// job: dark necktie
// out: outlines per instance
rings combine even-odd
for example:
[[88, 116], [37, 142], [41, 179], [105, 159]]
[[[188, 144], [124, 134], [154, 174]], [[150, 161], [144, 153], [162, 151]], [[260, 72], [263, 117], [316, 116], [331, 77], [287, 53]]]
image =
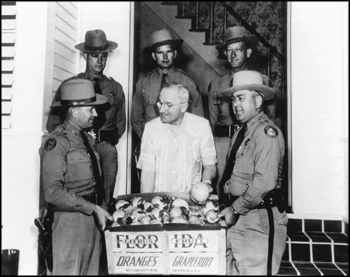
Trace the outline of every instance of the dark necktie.
[[233, 200], [230, 194], [224, 194], [224, 190], [223, 188], [225, 184], [230, 178], [235, 164], [237, 152], [244, 138], [245, 133], [246, 129], [246, 124], [244, 124], [241, 129], [240, 129], [235, 141], [231, 150], [231, 152], [224, 171], [222, 179], [220, 183], [220, 186], [222, 194], [220, 197], [223, 203], [226, 207], [231, 205]]
[[81, 131], [80, 133], [84, 143], [86, 150], [89, 155], [91, 159], [93, 170], [94, 177], [96, 181], [97, 202], [98, 206], [102, 204], [102, 200], [104, 196], [103, 188], [103, 184], [101, 178], [99, 168], [97, 159], [93, 150], [91, 146], [87, 137], [86, 136], [84, 131]]
[[165, 86], [166, 82], [166, 77], [169, 75], [165, 73], [166, 74], [162, 74], [162, 78], [161, 83], [160, 90]]
[[[102, 126], [106, 121], [106, 117], [105, 112], [103, 108], [103, 106], [96, 106], [96, 111], [98, 115], [96, 119], [95, 117], [93, 128], [96, 129], [100, 129]], [[94, 88], [96, 94], [98, 94], [102, 95], [102, 90], [99, 83], [99, 78], [94, 78], [95, 83]]]

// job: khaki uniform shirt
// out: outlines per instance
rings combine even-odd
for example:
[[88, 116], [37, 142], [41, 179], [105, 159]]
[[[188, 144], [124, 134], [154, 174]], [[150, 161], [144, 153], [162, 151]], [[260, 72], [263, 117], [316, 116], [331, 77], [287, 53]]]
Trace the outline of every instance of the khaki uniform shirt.
[[[231, 194], [236, 196], [240, 196], [232, 205], [235, 210], [240, 214], [246, 213], [260, 204], [264, 196], [270, 191], [281, 186], [281, 179], [283, 164], [283, 160], [285, 153], [284, 137], [280, 129], [262, 112], [247, 123], [247, 130], [245, 134], [243, 142], [237, 152], [235, 165], [231, 177], [226, 183]], [[231, 148], [239, 132], [238, 130], [232, 138]]]
[[[157, 68], [138, 81], [136, 85], [136, 90], [133, 99], [131, 121], [132, 127], [140, 139], [146, 123], [159, 116], [159, 112], [156, 103], [159, 97], [161, 85], [162, 75], [159, 68]], [[189, 90], [192, 101], [187, 111], [199, 116], [204, 116], [201, 94], [199, 93], [197, 85], [193, 79], [183, 71], [180, 69], [172, 68], [168, 73], [166, 80], [168, 82], [177, 82], [186, 86]]]
[[[45, 201], [52, 204], [57, 208], [64, 211], [71, 211], [80, 212], [88, 215], [92, 214], [95, 208], [94, 204], [82, 198], [81, 196], [89, 194], [95, 191], [96, 187], [96, 182], [94, 178], [91, 160], [87, 152], [83, 141], [77, 129], [66, 121], [62, 125], [58, 126], [43, 142], [39, 151], [41, 160], [41, 180], [43, 188], [43, 193]], [[98, 162], [100, 158], [95, 146], [93, 138], [86, 134], [98, 160]]]
[[228, 71], [223, 74], [217, 78], [212, 81], [209, 85], [208, 94], [209, 118], [210, 123], [213, 130], [214, 130], [215, 125], [227, 125], [238, 124], [233, 113], [232, 107], [231, 100], [227, 98], [221, 96], [219, 92], [230, 87], [232, 83], [232, 76], [231, 71]]

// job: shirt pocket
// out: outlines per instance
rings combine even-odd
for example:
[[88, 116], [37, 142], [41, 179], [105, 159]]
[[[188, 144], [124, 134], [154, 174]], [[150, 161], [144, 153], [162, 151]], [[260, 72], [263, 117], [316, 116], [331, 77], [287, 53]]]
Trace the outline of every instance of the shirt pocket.
[[86, 180], [91, 180], [92, 176], [91, 167], [91, 162], [89, 157], [87, 153], [80, 152], [76, 151], [72, 152], [67, 155], [67, 180], [72, 182]]
[[242, 155], [242, 153], [239, 153], [236, 159], [236, 163], [234, 167], [234, 169], [238, 175], [245, 178], [253, 176], [254, 172], [254, 167], [253, 158], [250, 156], [246, 155]]

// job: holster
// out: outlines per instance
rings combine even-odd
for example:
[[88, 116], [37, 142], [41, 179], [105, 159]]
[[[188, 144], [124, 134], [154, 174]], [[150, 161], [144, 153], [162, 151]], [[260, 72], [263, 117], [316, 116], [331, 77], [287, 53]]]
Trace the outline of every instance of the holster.
[[46, 215], [41, 218], [35, 218], [34, 222], [36, 226], [39, 230], [38, 240], [39, 244], [39, 249], [44, 257], [46, 266], [49, 271], [52, 272], [53, 264], [52, 243], [52, 226], [54, 219], [54, 213], [52, 209], [51, 208], [49, 209], [50, 204], [47, 209]]

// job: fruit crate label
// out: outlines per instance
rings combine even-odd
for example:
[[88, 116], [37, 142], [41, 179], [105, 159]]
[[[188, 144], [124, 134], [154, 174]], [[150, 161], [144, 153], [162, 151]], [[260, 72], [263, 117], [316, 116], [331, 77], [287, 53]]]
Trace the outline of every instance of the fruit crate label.
[[113, 256], [109, 260], [109, 274], [131, 274], [135, 275], [150, 274], [164, 274], [164, 258], [162, 253], [113, 253]]
[[169, 251], [178, 252], [190, 251], [193, 252], [219, 252], [220, 241], [225, 238], [223, 233], [219, 231], [167, 231], [168, 239]]
[[143, 232], [110, 232], [110, 240], [112, 243], [113, 252], [134, 252], [138, 253], [143, 252], [162, 252], [164, 249], [165, 232]]
[[170, 266], [170, 274], [183, 275], [218, 275], [225, 274], [224, 268], [220, 268], [220, 260], [223, 257], [219, 257], [218, 253], [210, 253], [206, 252], [198, 253], [200, 252], [192, 253], [187, 252], [185, 253], [177, 253], [179, 252], [173, 253], [171, 251], [169, 260]]

